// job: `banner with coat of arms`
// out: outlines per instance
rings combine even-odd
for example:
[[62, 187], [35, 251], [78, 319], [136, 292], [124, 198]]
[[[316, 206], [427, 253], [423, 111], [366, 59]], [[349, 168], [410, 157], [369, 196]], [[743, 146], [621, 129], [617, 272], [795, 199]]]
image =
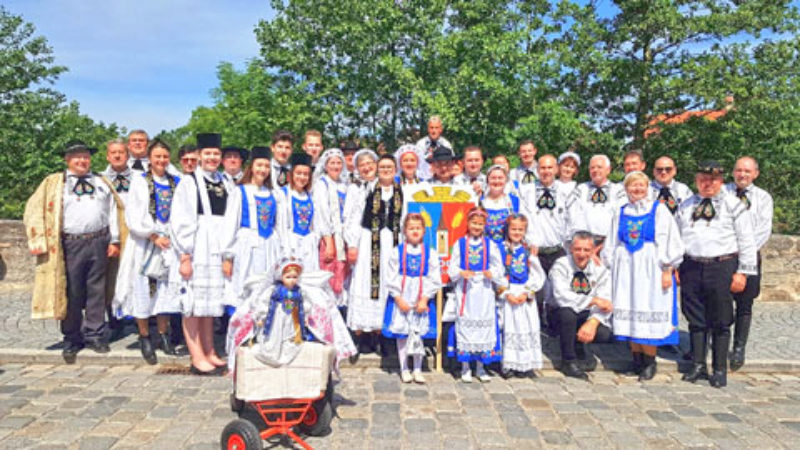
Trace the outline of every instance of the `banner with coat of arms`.
[[407, 200], [407, 213], [419, 213], [424, 217], [426, 228], [424, 240], [427, 247], [435, 250], [440, 258], [443, 283], [450, 281], [447, 273], [452, 246], [467, 233], [467, 213], [476, 204], [474, 196], [469, 186], [438, 185], [434, 184], [419, 184], [404, 187], [404, 196]]

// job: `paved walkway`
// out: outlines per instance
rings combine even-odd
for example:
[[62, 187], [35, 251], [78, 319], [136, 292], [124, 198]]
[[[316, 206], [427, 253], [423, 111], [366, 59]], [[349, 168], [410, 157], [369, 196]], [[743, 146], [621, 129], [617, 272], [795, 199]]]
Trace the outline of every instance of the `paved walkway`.
[[[591, 383], [561, 377], [557, 372], [547, 371], [537, 380], [494, 380], [487, 384], [462, 384], [445, 375], [428, 374], [428, 385], [401, 385], [397, 376], [374, 368], [342, 370], [344, 381], [336, 385], [334, 399], [339, 417], [334, 419], [330, 436], [307, 440], [313, 447], [322, 449], [511, 448], [608, 448], [655, 449], [693, 447], [718, 448], [799, 448], [800, 440], [800, 377], [794, 375], [734, 374], [728, 387], [722, 390], [681, 382], [673, 374], [660, 374], [646, 385], [608, 371], [593, 373]], [[228, 379], [156, 374], [156, 368], [141, 366], [6, 364], [0, 370], [0, 448], [131, 449], [135, 448], [218, 449], [221, 430], [234, 417], [228, 406]], [[272, 441], [268, 448], [284, 447], [279, 441]]]
[[[30, 362], [57, 363], [61, 361], [60, 350], [61, 335], [56, 320], [30, 320], [30, 293], [23, 291], [3, 291], [0, 285], [0, 362]], [[743, 370], [752, 371], [785, 371], [800, 372], [800, 341], [797, 337], [797, 329], [800, 322], [800, 304], [773, 302], [755, 304], [751, 335], [747, 350], [747, 364]], [[78, 357], [79, 361], [101, 364], [137, 364], [142, 362], [134, 326], [129, 326], [125, 337], [111, 344], [112, 351], [104, 356], [83, 350]], [[630, 357], [626, 344], [618, 343], [611, 345], [597, 345], [593, 346], [603, 366], [617, 370], [627, 365]], [[553, 360], [558, 361], [560, 357], [557, 340], [543, 336], [543, 348], [546, 360], [544, 368], [553, 368]], [[680, 360], [680, 354], [662, 349], [659, 354], [662, 362], [660, 370], [677, 370], [677, 365], [669, 362]], [[372, 356], [359, 361], [359, 367], [380, 366], [381, 362]], [[165, 357], [159, 352], [160, 360], [166, 362], [188, 363], [188, 358]], [[689, 350], [688, 337], [684, 332], [681, 339], [681, 351]], [[394, 367], [397, 361], [391, 359], [383, 362], [384, 366]], [[685, 330], [687, 326], [683, 322], [680, 327]]]

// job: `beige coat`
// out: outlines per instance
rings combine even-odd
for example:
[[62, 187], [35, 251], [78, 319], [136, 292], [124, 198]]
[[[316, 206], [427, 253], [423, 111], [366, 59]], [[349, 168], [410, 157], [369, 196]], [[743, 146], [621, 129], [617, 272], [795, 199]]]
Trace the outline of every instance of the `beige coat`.
[[[62, 320], [66, 317], [67, 299], [65, 260], [61, 240], [65, 173], [61, 172], [47, 176], [27, 202], [23, 219], [28, 239], [28, 247], [31, 252], [41, 252], [36, 258], [36, 264], [31, 317], [35, 319], [55, 319]], [[115, 199], [119, 226], [120, 248], [124, 248], [124, 243], [128, 233], [124, 217], [124, 205], [105, 176], [96, 175], [110, 187]]]

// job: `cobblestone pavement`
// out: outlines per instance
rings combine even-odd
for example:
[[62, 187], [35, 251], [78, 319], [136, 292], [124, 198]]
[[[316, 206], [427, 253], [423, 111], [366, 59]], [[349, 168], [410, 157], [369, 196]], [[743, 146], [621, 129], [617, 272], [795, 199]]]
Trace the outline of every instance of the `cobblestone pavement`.
[[[30, 292], [4, 290], [0, 288], [0, 361], [28, 362], [32, 361], [54, 363], [60, 360], [60, 334], [57, 321], [52, 320], [30, 320]], [[795, 338], [797, 325], [800, 321], [800, 304], [773, 302], [765, 302], [754, 305], [754, 318], [747, 350], [747, 364], [743, 370], [756, 371], [800, 371], [800, 340]], [[78, 357], [79, 361], [95, 363], [135, 363], [141, 361], [134, 326], [129, 326], [127, 336], [111, 344], [112, 352], [106, 355], [97, 355], [83, 350]], [[597, 345], [593, 346], [602, 363], [611, 369], [626, 365], [629, 358], [629, 351], [624, 343], [609, 345]], [[556, 339], [543, 337], [545, 367], [553, 368], [552, 360], [560, 358]], [[681, 356], [676, 352], [661, 351], [659, 355], [662, 360], [676, 360]], [[688, 350], [688, 338], [684, 332], [681, 345], [683, 351]], [[167, 358], [160, 356], [164, 361], [185, 362], [186, 358]], [[379, 362], [366, 359], [365, 364], [379, 365]], [[686, 331], [686, 323], [681, 323], [681, 328]]]
[[[528, 448], [551, 447], [574, 448], [671, 448], [694, 447], [725, 448], [799, 448], [800, 439], [800, 376], [780, 374], [734, 374], [727, 388], [719, 390], [704, 384], [694, 385], [679, 381], [674, 374], [660, 374], [646, 385], [608, 371], [594, 373], [590, 383], [564, 378], [549, 370], [539, 379], [492, 380], [489, 384], [463, 384], [444, 374], [427, 374], [428, 385], [403, 385], [395, 375], [376, 368], [343, 369], [343, 381], [336, 386], [334, 399], [339, 417], [334, 419], [330, 436], [307, 440], [314, 448], [377, 448]], [[61, 448], [88, 449], [120, 448], [218, 448], [221, 430], [234, 416], [228, 408], [228, 379], [156, 374], [156, 367], [133, 366], [5, 364], [0, 375], [0, 448]], [[269, 449], [286, 445], [278, 440], [267, 443]]]

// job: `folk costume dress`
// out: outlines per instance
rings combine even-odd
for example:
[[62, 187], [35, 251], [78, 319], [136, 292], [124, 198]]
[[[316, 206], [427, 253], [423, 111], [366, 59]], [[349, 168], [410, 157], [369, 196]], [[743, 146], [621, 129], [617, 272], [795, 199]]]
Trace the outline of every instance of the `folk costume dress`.
[[520, 198], [513, 192], [508, 194], [503, 194], [499, 197], [495, 199], [485, 196], [481, 197], [480, 203], [488, 213], [485, 230], [486, 236], [499, 246], [503, 244], [505, 237], [505, 232], [506, 222], [509, 215], [520, 212]]
[[[194, 174], [184, 177], [175, 192], [170, 220], [171, 243], [176, 253], [175, 257], [178, 262], [170, 267], [169, 284], [169, 295], [177, 298], [176, 311], [190, 317], [218, 317], [224, 313], [224, 276], [221, 268], [223, 258], [234, 258], [233, 253], [226, 253], [226, 249], [232, 248], [238, 226], [237, 208], [232, 206], [239, 200], [237, 190], [229, 195], [220, 174], [197, 169]], [[190, 254], [193, 272], [190, 280], [184, 280], [179, 271], [180, 267], [179, 261], [182, 254]]]
[[[486, 364], [499, 361], [502, 359], [500, 328], [498, 322], [494, 284], [505, 285], [504, 270], [501, 253], [497, 245], [487, 237], [476, 238], [465, 236], [458, 240], [452, 251], [448, 273], [456, 295], [456, 321], [450, 332], [448, 347], [448, 356], [455, 356], [459, 362], [481, 361]], [[470, 270], [476, 272], [469, 280], [462, 279], [461, 270]], [[487, 279], [481, 272], [488, 269], [492, 275], [492, 280]]]
[[278, 224], [279, 236], [283, 245], [284, 256], [291, 256], [300, 260], [305, 270], [314, 271], [319, 268], [319, 253], [318, 249], [319, 237], [317, 226], [316, 208], [311, 196], [306, 192], [299, 192], [286, 186], [277, 191], [280, 193], [279, 206], [281, 210], [278, 215], [279, 220]]
[[[508, 288], [499, 296], [503, 300], [501, 307], [503, 346], [502, 366], [506, 370], [514, 370], [522, 372], [542, 368], [542, 354], [540, 336], [540, 321], [534, 293], [543, 287], [546, 277], [537, 257], [531, 253], [525, 245], [519, 244], [504, 243], [500, 249], [506, 277], [508, 281]], [[518, 295], [523, 293], [528, 293], [528, 301], [522, 304], [512, 304], [507, 301], [508, 295]]]
[[[414, 311], [420, 297], [431, 300], [442, 287], [438, 253], [422, 245], [400, 244], [392, 253], [388, 261], [387, 276], [387, 286], [389, 294], [385, 311], [382, 334], [389, 338], [409, 338], [411, 354], [425, 355], [421, 339], [432, 339], [436, 337], [436, 312], [435, 303], [431, 303], [427, 314], [419, 314]], [[400, 295], [412, 309], [404, 314], [396, 305], [393, 299]]]
[[669, 289], [662, 289], [661, 276], [663, 270], [677, 268], [683, 260], [684, 247], [677, 224], [666, 206], [657, 201], [645, 199], [632, 203], [628, 203], [615, 212], [614, 219], [602, 254], [605, 264], [611, 269], [614, 333], [619, 340], [626, 340], [645, 345], [678, 345], [677, 287], [674, 279]]
[[352, 271], [347, 316], [347, 325], [351, 330], [380, 331], [382, 327], [388, 292], [387, 282], [389, 277], [388, 261], [399, 242], [403, 207], [403, 190], [397, 183], [385, 188], [376, 182], [372, 182], [362, 195], [363, 200], [357, 199], [354, 211], [362, 214], [354, 213], [349, 219], [347, 227], [349, 233], [347, 239], [348, 245], [358, 248], [358, 257]]
[[239, 228], [236, 232], [235, 244], [231, 251], [235, 254], [234, 261], [234, 269], [230, 282], [226, 283], [228, 290], [226, 294], [226, 304], [237, 307], [245, 283], [248, 278], [256, 274], [264, 273], [271, 276], [275, 266], [282, 256], [282, 242], [276, 230], [279, 212], [277, 193], [266, 187], [259, 187], [252, 184], [243, 184], [236, 187], [239, 193], [238, 197], [241, 201], [239, 205], [230, 205], [237, 208]]
[[344, 290], [344, 283], [349, 273], [346, 257], [346, 252], [344, 238], [344, 209], [347, 193], [347, 185], [340, 180], [334, 180], [326, 174], [322, 174], [314, 183], [312, 194], [313, 203], [316, 209], [318, 232], [321, 237], [331, 236], [335, 247], [335, 260], [327, 263], [322, 260], [322, 255], [325, 250], [324, 241], [320, 240], [320, 268], [332, 273], [331, 286], [340, 306], [346, 305], [346, 294]]
[[156, 248], [149, 238], [153, 234], [170, 237], [170, 220], [173, 197], [180, 179], [176, 176], [170, 175], [158, 176], [148, 171], [134, 173], [126, 206], [126, 220], [128, 224], [131, 239], [127, 240], [120, 266], [112, 309], [118, 317], [130, 316], [139, 319], [145, 319], [160, 313], [177, 310], [176, 297], [168, 295], [168, 279], [153, 279], [142, 274], [143, 267], [153, 252], [160, 252], [166, 266], [170, 267], [176, 263], [174, 252], [170, 249], [162, 251]]
[[277, 366], [289, 363], [297, 354], [301, 342], [315, 340], [336, 347], [337, 362], [356, 353], [356, 348], [338, 311], [328, 282], [331, 274], [323, 271], [303, 272], [295, 288], [287, 289], [280, 281], [281, 269], [277, 269], [272, 275], [258, 274], [248, 279], [243, 288], [243, 301], [230, 319], [226, 344], [229, 369], [233, 369], [235, 365], [236, 348], [253, 337], [259, 346], [259, 359], [268, 364]]

